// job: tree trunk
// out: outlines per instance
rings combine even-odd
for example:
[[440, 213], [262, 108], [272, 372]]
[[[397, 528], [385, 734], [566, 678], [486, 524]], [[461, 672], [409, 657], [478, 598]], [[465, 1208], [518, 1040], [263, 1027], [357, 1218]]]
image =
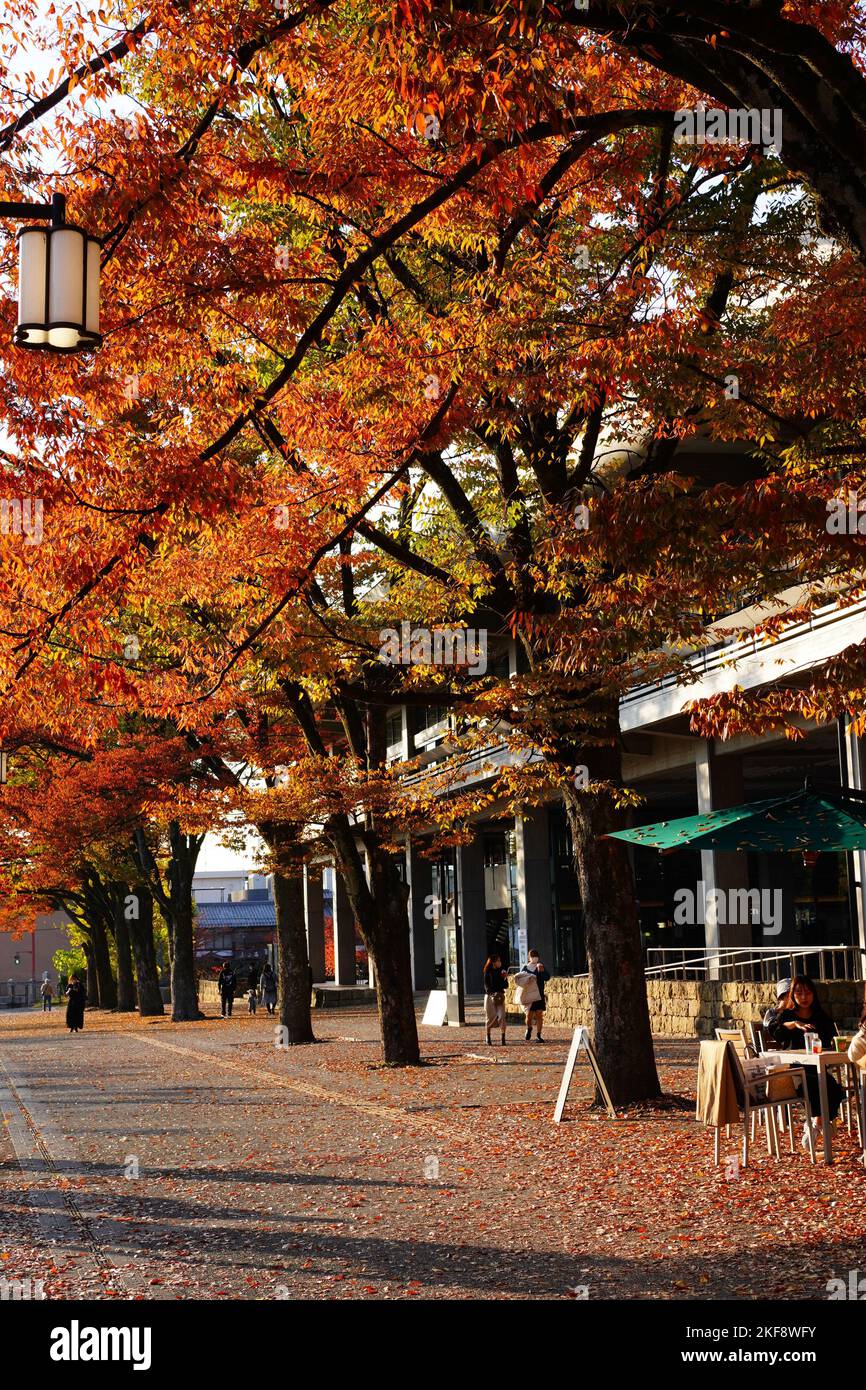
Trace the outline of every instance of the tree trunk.
[[121, 1012], [133, 1012], [135, 1008], [135, 991], [129, 930], [125, 914], [125, 907], [129, 889], [125, 883], [113, 883], [112, 888], [113, 924], [117, 958], [117, 1009]]
[[413, 993], [407, 892], [395, 859], [380, 849], [373, 849], [369, 857], [373, 894], [379, 913], [379, 920], [372, 942], [371, 952], [374, 964], [378, 1011], [383, 1040], [388, 1039], [385, 1051], [386, 1061], [396, 1065], [415, 1065], [421, 1062]]
[[173, 907], [171, 931], [174, 946], [171, 963], [171, 986], [172, 1020], [176, 1022], [196, 1020], [203, 1017], [198, 1005], [197, 986], [194, 961], [192, 903], [179, 902]]
[[315, 1042], [312, 1026], [310, 972], [304, 916], [303, 881], [297, 874], [291, 875], [275, 870], [274, 880], [278, 949], [280, 1023], [286, 1031], [286, 1040], [289, 1045]]
[[99, 1007], [99, 1000], [98, 981], [95, 967], [93, 949], [90, 941], [82, 940], [82, 947], [86, 963], [86, 977], [84, 981], [87, 1007]]
[[93, 912], [93, 919], [90, 923], [91, 939], [98, 994], [98, 1006], [102, 1009], [117, 1009], [117, 991], [112, 971], [106, 930], [100, 915]]
[[375, 843], [370, 835], [366, 837], [371, 879], [368, 885], [360, 854], [348, 823], [336, 825], [344, 817], [334, 817], [329, 825], [338, 865], [354, 915], [375, 968], [377, 1003], [385, 1061], [388, 1065], [407, 1066], [420, 1064], [420, 1053], [412, 987], [408, 913], [406, 892], [394, 858]]
[[[624, 820], [607, 794], [566, 789], [565, 798], [583, 907], [588, 962], [593, 1044], [613, 1102], [617, 1105], [649, 1099], [660, 1095], [651, 1030], [633, 874], [627, 848], [622, 842], [598, 838], [613, 830], [623, 828]], [[591, 749], [590, 782], [601, 779], [621, 785], [621, 761], [618, 749]]]
[[196, 861], [203, 837], [187, 836], [182, 832], [178, 822], [172, 821], [169, 827], [169, 837], [172, 856], [169, 871], [169, 883], [171, 910], [170, 936], [172, 940], [171, 979], [172, 1018], [174, 1022], [197, 1020], [203, 1017], [198, 1005], [194, 955], [194, 940], [192, 884]]
[[[356, 922], [375, 968], [378, 1009], [385, 1062], [397, 1066], [418, 1065], [420, 1057], [412, 987], [407, 898], [394, 857], [382, 850], [374, 827], [369, 822], [362, 836], [371, 867], [371, 881], [368, 885], [354, 827], [343, 811], [330, 816], [324, 825], [325, 835], [333, 849]], [[325, 751], [308, 695], [289, 680], [282, 685], [312, 752], [321, 757]], [[370, 748], [368, 766], [385, 766], [385, 724], [384, 706], [370, 711]], [[341, 715], [354, 752], [361, 753], [367, 740], [358, 711], [352, 700], [340, 702]]]
[[305, 1044], [315, 1041], [311, 1017], [311, 980], [305, 923], [302, 870], [303, 862], [297, 826], [291, 823], [266, 823], [257, 827], [274, 855], [274, 882], [278, 959], [278, 979], [280, 1019], [288, 1045]]
[[139, 1012], [142, 1017], [163, 1016], [165, 1011], [159, 981], [153, 930], [153, 899], [147, 888], [142, 885], [136, 885], [132, 894], [135, 902], [129, 904], [130, 915], [126, 920], [135, 961]]

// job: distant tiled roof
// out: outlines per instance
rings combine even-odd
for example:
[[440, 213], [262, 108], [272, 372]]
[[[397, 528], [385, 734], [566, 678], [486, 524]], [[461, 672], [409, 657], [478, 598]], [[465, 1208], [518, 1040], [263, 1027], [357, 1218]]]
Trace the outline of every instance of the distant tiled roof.
[[214, 928], [275, 927], [275, 907], [273, 902], [241, 902], [239, 903], [202, 903], [197, 906], [197, 925], [206, 928]]

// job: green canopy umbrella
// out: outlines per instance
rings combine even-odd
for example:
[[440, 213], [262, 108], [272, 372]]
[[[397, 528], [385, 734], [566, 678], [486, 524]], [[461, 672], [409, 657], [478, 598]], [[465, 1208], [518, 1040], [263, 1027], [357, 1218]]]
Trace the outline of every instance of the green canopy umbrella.
[[799, 792], [698, 815], [657, 822], [633, 829], [610, 833], [610, 837], [668, 852], [683, 847], [729, 851], [852, 851], [866, 849], [866, 795], [848, 790], [825, 794], [815, 792], [807, 786]]

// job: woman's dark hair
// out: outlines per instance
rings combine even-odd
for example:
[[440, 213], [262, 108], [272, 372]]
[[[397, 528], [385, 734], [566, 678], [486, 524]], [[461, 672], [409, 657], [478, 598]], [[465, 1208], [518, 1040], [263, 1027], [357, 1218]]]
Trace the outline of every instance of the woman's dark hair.
[[792, 980], [790, 989], [784, 1005], [784, 1009], [796, 1009], [797, 1005], [794, 996], [795, 991], [798, 986], [805, 986], [811, 990], [813, 998], [812, 1008], [814, 1014], [824, 1014], [825, 1012], [819, 998], [817, 990], [813, 981], [810, 977], [803, 975], [797, 975]]
[[502, 964], [502, 959], [499, 953], [495, 952], [487, 958], [485, 962], [484, 969], [485, 973], [489, 969], [493, 968], [494, 962], [498, 962], [501, 968]]

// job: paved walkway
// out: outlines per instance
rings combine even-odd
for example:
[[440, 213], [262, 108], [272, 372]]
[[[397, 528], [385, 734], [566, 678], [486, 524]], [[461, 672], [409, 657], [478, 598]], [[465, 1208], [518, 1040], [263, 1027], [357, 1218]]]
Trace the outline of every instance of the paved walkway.
[[691, 1110], [697, 1050], [691, 1043], [658, 1044], [663, 1084], [681, 1103], [610, 1120], [590, 1110], [588, 1073], [581, 1067], [566, 1125], [550, 1122], [569, 1039], [564, 1030], [552, 1030], [546, 1045], [527, 1044], [513, 1027], [507, 1049], [485, 1047], [481, 1028], [420, 1030], [428, 1067], [397, 1072], [381, 1067], [373, 1014], [336, 1009], [316, 1016], [317, 1046], [277, 1051], [273, 1021], [261, 1015], [181, 1025], [89, 1011], [84, 1033], [70, 1037], [60, 1014], [0, 1013], [0, 1277], [44, 1282], [46, 1296], [60, 1298], [576, 1298], [640, 1298], [823, 1297], [827, 1280], [866, 1265], [866, 1176], [846, 1135], [834, 1169], [812, 1168], [800, 1150], [777, 1163], [758, 1151], [753, 1168], [728, 1178], [711, 1163], [712, 1139], [695, 1124]]

